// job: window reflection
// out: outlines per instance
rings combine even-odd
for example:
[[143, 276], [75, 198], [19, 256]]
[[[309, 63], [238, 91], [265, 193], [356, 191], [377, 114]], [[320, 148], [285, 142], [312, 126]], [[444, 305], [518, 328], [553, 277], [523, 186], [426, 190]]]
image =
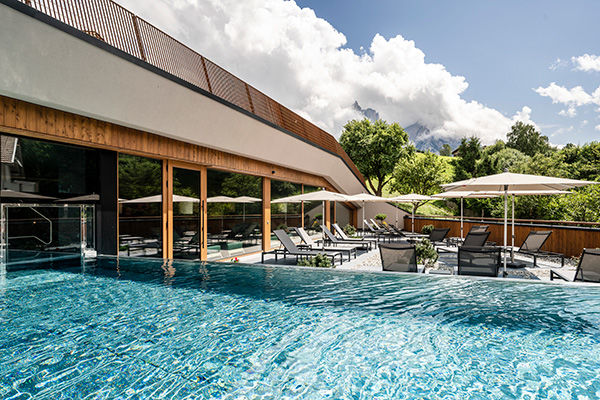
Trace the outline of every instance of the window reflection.
[[[305, 228], [310, 234], [314, 234], [321, 231], [320, 225], [323, 221], [323, 202], [319, 201], [311, 201], [309, 202], [304, 202], [304, 224]], [[304, 193], [310, 193], [321, 189], [319, 187], [304, 185]]]
[[248, 175], [212, 170], [207, 171], [207, 211], [208, 215], [207, 228], [208, 233], [207, 242], [207, 258], [211, 260], [233, 258], [248, 253], [260, 251], [262, 242], [262, 178]]
[[124, 256], [147, 257], [162, 257], [162, 165], [160, 161], [143, 157], [119, 154], [119, 254]]
[[200, 237], [201, 232], [200, 215], [200, 172], [198, 171], [177, 168], [173, 168], [173, 257], [179, 259], [199, 259], [201, 242]]
[[19, 137], [0, 135], [0, 157], [1, 163], [0, 176], [3, 201], [36, 202], [51, 202], [57, 200], [90, 195], [98, 193], [98, 156], [97, 151], [78, 147]]
[[[302, 205], [300, 201], [296, 203], [271, 203], [271, 226], [272, 230], [281, 229], [287, 232], [296, 243], [300, 240], [297, 236], [296, 231], [290, 228], [302, 226]], [[302, 185], [284, 181], [275, 180], [271, 180], [271, 201], [285, 197], [302, 194]], [[271, 234], [271, 247], [275, 248], [279, 246], [279, 242], [274, 234]]]

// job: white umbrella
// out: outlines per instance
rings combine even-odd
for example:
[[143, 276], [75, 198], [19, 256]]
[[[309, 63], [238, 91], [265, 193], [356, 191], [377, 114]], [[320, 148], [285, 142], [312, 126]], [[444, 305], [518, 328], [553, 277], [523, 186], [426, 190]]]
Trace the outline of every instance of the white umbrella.
[[[359, 194], [347, 196], [348, 201], [358, 202], [358, 201], [362, 202], [362, 221], [361, 226], [364, 231], [365, 209], [365, 202], [387, 202], [390, 200], [387, 198], [377, 196], [367, 193], [361, 193]], [[397, 220], [396, 223], [397, 225]]]
[[399, 196], [388, 199], [390, 201], [402, 203], [411, 203], [413, 207], [412, 208], [412, 216], [411, 223], [412, 233], [414, 233], [414, 220], [415, 204], [418, 203], [431, 200], [435, 200], [435, 198], [429, 196], [412, 193], [408, 194]]
[[463, 228], [463, 202], [464, 198], [489, 198], [497, 196], [495, 195], [482, 194], [477, 192], [463, 191], [457, 191], [453, 192], [446, 192], [433, 195], [432, 197], [437, 198], [460, 198], [460, 229], [461, 239], [465, 238], [464, 237]]
[[319, 190], [313, 192], [290, 196], [278, 199], [273, 201], [272, 203], [292, 203], [302, 201], [322, 201], [322, 212], [323, 224], [325, 221], [325, 201], [342, 201], [344, 202], [349, 201], [349, 196], [334, 192], [323, 190]]
[[242, 203], [243, 205], [243, 221], [245, 221], [245, 209], [246, 203], [249, 203], [262, 202], [262, 199], [248, 196], [242, 196], [234, 198], [234, 202], [237, 203]]
[[[120, 200], [119, 202], [123, 204], [127, 204], [150, 203], [157, 203], [162, 202], [162, 195], [158, 194], [160, 195], [156, 195], [139, 198], [128, 200]], [[186, 202], [199, 203], [200, 201], [199, 199], [191, 197], [178, 195], [173, 195], [173, 202]]]
[[[442, 185], [443, 188], [448, 191], [455, 191], [466, 190], [478, 192], [494, 191], [503, 193], [504, 199], [504, 250], [507, 246], [508, 195], [510, 191], [519, 191], [523, 192], [528, 191], [563, 190], [577, 187], [600, 183], [578, 180], [541, 176], [505, 172], [503, 173], [465, 180], [448, 184]], [[504, 275], [506, 275], [506, 271], [507, 259], [505, 250], [503, 263]]]

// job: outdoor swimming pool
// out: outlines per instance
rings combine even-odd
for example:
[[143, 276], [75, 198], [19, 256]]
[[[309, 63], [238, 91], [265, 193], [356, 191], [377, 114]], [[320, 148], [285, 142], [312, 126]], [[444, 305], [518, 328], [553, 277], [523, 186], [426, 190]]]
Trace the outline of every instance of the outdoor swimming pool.
[[600, 287], [576, 287], [456, 278], [347, 272], [279, 267], [178, 263], [165, 266], [159, 261], [101, 259], [94, 268], [63, 270], [37, 270], [9, 272], [0, 284], [0, 398], [227, 398], [288, 398], [499, 399], [514, 398], [591, 399], [600, 397]]

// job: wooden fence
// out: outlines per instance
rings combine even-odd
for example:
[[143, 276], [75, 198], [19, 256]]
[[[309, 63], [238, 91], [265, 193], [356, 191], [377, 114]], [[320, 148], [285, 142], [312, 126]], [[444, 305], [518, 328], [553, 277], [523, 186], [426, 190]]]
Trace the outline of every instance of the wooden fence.
[[[600, 229], [597, 224], [584, 222], [562, 221], [522, 220], [515, 220], [515, 246], [520, 246], [531, 230], [549, 230], [553, 232], [544, 246], [543, 250], [561, 253], [570, 257], [579, 256], [584, 248], [600, 248]], [[460, 237], [460, 219], [456, 217], [427, 217], [415, 217], [415, 231], [420, 232], [424, 225], [433, 225], [438, 228], [450, 228], [449, 237]], [[488, 240], [501, 244], [503, 243], [503, 220], [495, 218], [469, 218], [464, 220], [464, 236], [473, 225], [489, 225], [490, 236]], [[405, 217], [404, 226], [406, 230], [411, 230], [411, 222], [410, 217]], [[509, 220], [507, 241], [510, 246], [511, 240], [511, 225]]]

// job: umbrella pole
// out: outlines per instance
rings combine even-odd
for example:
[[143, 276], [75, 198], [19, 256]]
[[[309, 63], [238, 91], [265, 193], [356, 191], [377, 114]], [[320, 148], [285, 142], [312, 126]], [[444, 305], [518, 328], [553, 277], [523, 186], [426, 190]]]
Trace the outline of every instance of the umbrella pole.
[[463, 239], [464, 238], [463, 233], [463, 199], [461, 196], [460, 201], [460, 208], [461, 212], [460, 221], [460, 225], [461, 239]]
[[364, 237], [364, 229], [365, 211], [365, 203], [363, 199], [362, 204], [362, 219], [361, 226], [362, 234]]
[[415, 208], [415, 203], [412, 203], [412, 219], [411, 223], [412, 233], [414, 233], [414, 224]]
[[510, 197], [512, 197], [512, 233], [511, 254], [511, 262], [515, 263], [514, 262], [514, 257], [515, 227], [515, 198], [514, 194]]
[[[326, 225], [325, 220], [325, 201], [322, 201], [322, 225]], [[324, 230], [323, 228], [322, 230], [322, 248], [324, 248], [325, 235]]]
[[246, 216], [245, 211], [245, 202], [243, 205], [243, 222], [245, 222], [245, 217], [246, 219], [245, 214]]
[[504, 198], [504, 247], [503, 268], [503, 276], [507, 276], [507, 256], [506, 252], [507, 242], [507, 220], [508, 214], [507, 209], [508, 205], [507, 188], [505, 185]]

